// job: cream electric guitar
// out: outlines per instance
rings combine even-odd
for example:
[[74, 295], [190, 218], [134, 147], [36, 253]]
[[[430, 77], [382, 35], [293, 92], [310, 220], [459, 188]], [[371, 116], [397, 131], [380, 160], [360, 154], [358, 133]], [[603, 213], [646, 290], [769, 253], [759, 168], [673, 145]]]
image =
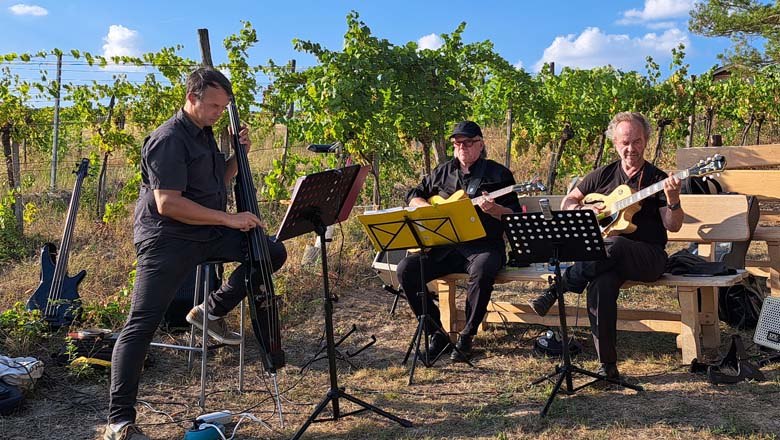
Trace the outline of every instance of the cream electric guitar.
[[[522, 183], [513, 185], [491, 192], [485, 196], [479, 196], [471, 199], [473, 205], [477, 206], [488, 197], [494, 199], [505, 195], [514, 192], [520, 195], [526, 195], [546, 191], [546, 187], [539, 181], [529, 181]], [[468, 197], [464, 190], [458, 190], [446, 199], [437, 195], [430, 197], [427, 201], [432, 205], [437, 205], [454, 202]]]
[[[607, 195], [596, 193], [589, 194], [582, 199], [583, 204], [603, 208], [602, 212], [597, 215], [603, 237], [633, 233], [637, 227], [631, 222], [633, 215], [641, 209], [640, 201], [658, 192], [663, 190], [663, 180], [654, 184], [635, 192], [627, 185], [620, 185]], [[714, 157], [699, 161], [696, 165], [686, 170], [683, 170], [673, 175], [682, 180], [694, 176], [700, 177], [719, 172], [725, 169], [726, 159], [721, 155], [715, 155]]]

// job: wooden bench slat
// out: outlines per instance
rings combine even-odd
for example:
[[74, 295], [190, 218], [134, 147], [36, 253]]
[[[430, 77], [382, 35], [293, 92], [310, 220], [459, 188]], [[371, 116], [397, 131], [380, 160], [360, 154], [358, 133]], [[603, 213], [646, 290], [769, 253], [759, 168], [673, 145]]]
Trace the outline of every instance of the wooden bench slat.
[[[623, 287], [628, 287], [636, 285], [665, 286], [686, 286], [697, 287], [703, 285], [718, 287], [730, 286], [739, 282], [747, 276], [747, 271], [740, 271], [739, 273], [732, 275], [699, 277], [665, 274], [660, 278], [653, 282], [628, 281]], [[537, 271], [533, 268], [528, 267], [524, 268], [507, 268], [500, 271], [497, 276], [496, 283], [501, 284], [511, 282], [545, 282], [552, 273], [545, 271]], [[456, 273], [441, 277], [440, 280], [449, 281], [465, 280], [468, 275], [463, 273]]]
[[726, 157], [726, 165], [728, 169], [768, 166], [780, 165], [780, 144], [767, 144], [763, 145], [689, 148], [678, 149], [676, 153], [676, 161], [677, 165], [680, 169], [689, 168], [703, 158], [712, 157], [716, 154], [720, 154]]
[[768, 241], [780, 241], [780, 227], [766, 226], [757, 226], [754, 232], [753, 236], [753, 240]]
[[757, 196], [761, 200], [775, 200], [780, 199], [780, 170], [740, 170], [726, 169], [717, 179], [724, 191]]

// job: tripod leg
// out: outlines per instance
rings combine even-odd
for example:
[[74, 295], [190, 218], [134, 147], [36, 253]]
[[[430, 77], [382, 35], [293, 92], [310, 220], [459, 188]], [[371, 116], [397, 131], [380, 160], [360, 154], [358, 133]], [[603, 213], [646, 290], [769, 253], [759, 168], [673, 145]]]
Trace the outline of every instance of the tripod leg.
[[339, 393], [340, 397], [350, 401], [362, 407], [375, 413], [398, 423], [404, 427], [411, 427], [412, 423], [405, 419], [400, 418], [381, 409], [377, 407], [352, 396], [344, 392], [340, 391]]
[[578, 388], [582, 388], [586, 386], [592, 385], [600, 380], [606, 381], [614, 384], [640, 392], [644, 391], [643, 387], [639, 385], [631, 384], [627, 382], [621, 378], [615, 379], [609, 378], [603, 375], [596, 373], [591, 372], [575, 366], [572, 366], [571, 368], [573, 372], [579, 373], [590, 377], [595, 379], [597, 379]]
[[402, 362], [402, 365], [405, 365], [408, 360], [411, 353], [413, 349], [415, 350], [419, 350], [419, 340], [422, 334], [422, 326], [424, 325], [422, 317], [418, 317], [418, 325], [412, 338], [409, 345], [408, 349]]
[[560, 375], [544, 407], [540, 413], [540, 417], [545, 417], [555, 397], [559, 391], [564, 380], [568, 375], [568, 380], [571, 381], [571, 377], [567, 370], [560, 371]]
[[313, 412], [299, 429], [293, 437], [292, 440], [296, 440], [300, 438], [306, 430], [310, 424], [314, 422], [319, 414], [322, 412], [334, 396], [329, 392], [326, 396], [318, 405]]

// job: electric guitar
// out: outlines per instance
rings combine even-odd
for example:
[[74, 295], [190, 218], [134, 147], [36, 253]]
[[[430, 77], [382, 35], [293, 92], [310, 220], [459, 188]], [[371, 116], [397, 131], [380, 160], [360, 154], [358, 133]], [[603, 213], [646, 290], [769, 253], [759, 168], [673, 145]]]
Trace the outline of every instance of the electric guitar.
[[[546, 187], [539, 181], [529, 181], [509, 186], [492, 192], [484, 196], [479, 196], [471, 199], [473, 205], [478, 206], [487, 196], [494, 199], [505, 195], [514, 192], [520, 195], [528, 195], [533, 193], [546, 191]], [[454, 202], [468, 197], [465, 191], [461, 189], [457, 191], [447, 198], [436, 195], [430, 197], [427, 201], [432, 205], [437, 205]]]
[[83, 280], [87, 272], [83, 270], [71, 278], [67, 274], [67, 269], [71, 240], [75, 226], [76, 218], [81, 192], [82, 183], [88, 172], [89, 159], [83, 158], [76, 172], [77, 176], [70, 201], [61, 243], [59, 255], [56, 246], [52, 243], [46, 243], [41, 250], [41, 261], [40, 284], [36, 290], [29, 299], [26, 306], [27, 310], [40, 310], [45, 321], [54, 329], [69, 325], [79, 316], [81, 309], [81, 301], [77, 290], [78, 286]]
[[[633, 215], [641, 209], [640, 201], [664, 189], [661, 181], [635, 192], [629, 186], [624, 184], [617, 187], [608, 196], [597, 193], [592, 193], [585, 196], [582, 201], [584, 205], [590, 205], [604, 209], [597, 216], [603, 237], [633, 233], [637, 227], [631, 222]], [[674, 176], [682, 180], [692, 176], [704, 176], [722, 171], [725, 167], [726, 161], [723, 155], [715, 155], [714, 157], [702, 160], [689, 169], [678, 172]]]

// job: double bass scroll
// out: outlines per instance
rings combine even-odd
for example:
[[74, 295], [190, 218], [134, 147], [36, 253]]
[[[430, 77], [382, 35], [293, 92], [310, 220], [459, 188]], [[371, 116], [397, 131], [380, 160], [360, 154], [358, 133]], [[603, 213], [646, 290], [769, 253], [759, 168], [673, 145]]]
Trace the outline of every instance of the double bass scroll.
[[[281, 345], [281, 330], [280, 326], [278, 298], [275, 294], [272, 278], [273, 271], [267, 239], [262, 227], [256, 227], [247, 231], [249, 254], [246, 273], [247, 295], [253, 332], [260, 345], [265, 370], [272, 374], [285, 365], [285, 355]], [[232, 143], [238, 168], [235, 187], [236, 204], [239, 212], [248, 211], [260, 218], [255, 188], [245, 148], [240, 142], [239, 133], [241, 129], [239, 117], [234, 98], [231, 96], [228, 110], [232, 133]]]

